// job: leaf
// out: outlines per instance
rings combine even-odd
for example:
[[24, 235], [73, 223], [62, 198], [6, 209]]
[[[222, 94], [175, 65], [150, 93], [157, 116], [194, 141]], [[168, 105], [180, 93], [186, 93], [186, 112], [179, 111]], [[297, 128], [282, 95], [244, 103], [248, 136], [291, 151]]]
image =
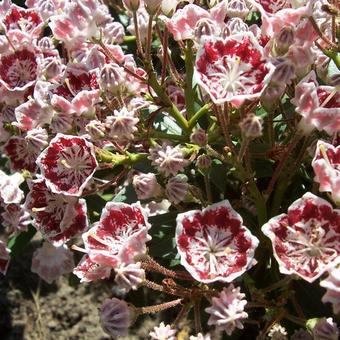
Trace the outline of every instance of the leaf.
[[32, 238], [33, 238], [37, 231], [33, 226], [29, 226], [28, 231], [24, 232], [21, 233], [9, 239], [7, 247], [11, 250], [11, 256], [17, 256], [28, 244]]
[[158, 130], [169, 134], [182, 135], [182, 131], [180, 127], [177, 124], [174, 119], [168, 116], [164, 116], [163, 114], [159, 114], [156, 118], [154, 122], [154, 128]]

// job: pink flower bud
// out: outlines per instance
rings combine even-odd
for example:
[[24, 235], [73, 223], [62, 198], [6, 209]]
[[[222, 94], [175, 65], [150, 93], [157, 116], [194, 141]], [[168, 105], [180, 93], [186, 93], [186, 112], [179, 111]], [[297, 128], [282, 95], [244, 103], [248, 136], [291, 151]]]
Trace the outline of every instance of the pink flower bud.
[[187, 182], [187, 178], [184, 176], [179, 176], [181, 175], [174, 177], [169, 180], [166, 186], [166, 194], [169, 200], [175, 204], [177, 204], [182, 201], [183, 201], [186, 195], [187, 195], [188, 189], [189, 186]]
[[123, 69], [116, 64], [107, 64], [101, 69], [99, 77], [99, 84], [101, 89], [110, 93], [115, 94], [121, 89], [124, 82]]
[[197, 165], [200, 170], [205, 171], [209, 169], [210, 169], [212, 162], [210, 157], [206, 155], [200, 155], [197, 159]]
[[202, 128], [198, 128], [194, 130], [190, 137], [190, 141], [193, 143], [203, 147], [204, 146], [206, 145], [208, 140], [206, 132]]
[[195, 39], [199, 42], [204, 36], [217, 36], [218, 34], [218, 27], [216, 27], [216, 22], [208, 18], [201, 18], [197, 23], [194, 30], [194, 35]]
[[7, 271], [10, 259], [10, 249], [7, 248], [5, 243], [4, 242], [0, 240], [0, 273], [4, 274], [5, 275]]
[[334, 323], [332, 318], [323, 318], [318, 320], [313, 329], [313, 339], [316, 340], [338, 340], [339, 338], [339, 330], [336, 323], [335, 322]]
[[245, 1], [246, 0], [233, 0], [229, 2], [228, 1], [227, 10], [227, 15], [230, 17], [235, 17], [246, 18], [249, 12], [249, 10]]
[[289, 48], [294, 42], [295, 35], [294, 32], [294, 28], [291, 26], [286, 26], [281, 29], [281, 30], [277, 35], [275, 39], [275, 51], [277, 55], [283, 55], [287, 52]]
[[262, 118], [259, 117], [254, 114], [250, 113], [252, 114], [249, 114], [241, 121], [239, 125], [241, 129], [243, 135], [247, 138], [251, 139], [259, 137], [262, 135], [262, 128], [263, 130], [262, 122], [263, 124]]
[[105, 332], [114, 338], [121, 336], [126, 336], [128, 333], [128, 329], [132, 323], [132, 314], [128, 305], [125, 301], [115, 298], [105, 300], [100, 308], [99, 312], [100, 322], [102, 327]]
[[157, 182], [156, 176], [152, 173], [147, 173], [149, 174], [143, 174], [135, 175], [133, 179], [133, 185], [137, 195], [138, 199], [143, 200], [150, 199], [158, 195], [160, 191], [160, 187], [158, 183]]
[[273, 74], [271, 78], [271, 83], [281, 85], [285, 84], [289, 85], [296, 75], [295, 74], [295, 67], [293, 63], [286, 59], [278, 58], [274, 64], [276, 66]]
[[[225, 38], [230, 35], [249, 31], [249, 28], [247, 24], [241, 19], [237, 17], [234, 17], [227, 21], [223, 34], [223, 38]], [[229, 31], [229, 35], [228, 33]]]
[[140, 6], [140, 0], [123, 0], [123, 3], [126, 8], [131, 11], [137, 11]]
[[275, 84], [270, 84], [264, 91], [261, 96], [261, 103], [266, 110], [269, 111], [273, 109], [277, 104], [279, 100], [284, 93], [285, 91], [286, 85]]
[[95, 140], [103, 138], [105, 135], [105, 124], [98, 120], [92, 120], [86, 125], [85, 129], [90, 136], [92, 140]]

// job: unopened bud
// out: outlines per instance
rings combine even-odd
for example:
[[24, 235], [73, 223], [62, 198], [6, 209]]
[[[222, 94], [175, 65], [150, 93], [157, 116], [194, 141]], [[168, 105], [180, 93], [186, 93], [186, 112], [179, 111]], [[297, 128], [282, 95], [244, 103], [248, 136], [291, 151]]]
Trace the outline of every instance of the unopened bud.
[[210, 169], [212, 163], [211, 158], [207, 155], [200, 155], [197, 159], [197, 166], [200, 170], [204, 172]]
[[295, 77], [295, 67], [290, 61], [290, 60], [281, 59], [277, 59], [274, 64], [276, 67], [271, 79], [272, 84], [290, 84], [293, 78], [294, 79]]
[[101, 70], [99, 78], [99, 82], [100, 88], [104, 91], [111, 92], [109, 93], [115, 94], [119, 91], [124, 81], [123, 73], [123, 69], [117, 65], [115, 64], [106, 64]]
[[178, 175], [178, 176], [171, 178], [168, 182], [166, 186], [166, 194], [169, 200], [173, 203], [177, 204], [182, 201], [183, 201], [185, 197], [187, 194], [189, 185], [188, 185], [187, 181], [187, 177], [182, 175]]
[[247, 24], [241, 19], [237, 17], [234, 17], [227, 21], [224, 31], [226, 32], [223, 34], [223, 39], [224, 38], [228, 36], [224, 36], [226, 33], [227, 32], [229, 31], [229, 35], [240, 33], [249, 31], [249, 28]]
[[241, 129], [242, 133], [246, 138], [253, 139], [261, 136], [263, 127], [262, 125], [263, 121], [262, 118], [259, 117], [252, 113], [250, 113], [241, 121], [239, 125]]
[[294, 42], [295, 34], [294, 35], [294, 30], [292, 26], [287, 26], [282, 28], [275, 39], [275, 51], [277, 55], [283, 55], [287, 52], [289, 48]]
[[145, 7], [149, 15], [155, 15], [160, 7], [162, 2], [162, 0], [144, 0]]
[[279, 100], [284, 93], [285, 91], [286, 85], [284, 84], [269, 84], [264, 91], [261, 96], [261, 103], [265, 110], [270, 111], [276, 106]]
[[86, 125], [85, 129], [90, 136], [92, 140], [97, 140], [103, 138], [105, 135], [105, 124], [98, 120], [92, 120]]
[[143, 200], [153, 198], [159, 195], [160, 191], [160, 187], [157, 181], [155, 174], [151, 173], [147, 173], [149, 174], [143, 174], [135, 175], [133, 179], [133, 183], [132, 183], [137, 195], [138, 199]]
[[193, 130], [195, 131], [191, 134], [190, 139], [191, 142], [200, 146], [204, 146], [206, 145], [208, 140], [207, 137], [206, 132], [201, 128], [197, 128], [199, 129]]
[[123, 0], [123, 3], [126, 8], [131, 11], [137, 11], [139, 9], [140, 5], [140, 0]]
[[249, 12], [249, 10], [245, 1], [246, 0], [233, 0], [229, 2], [227, 6], [227, 15], [232, 18], [233, 17], [246, 18]]
[[165, 15], [170, 17], [175, 12], [178, 2], [178, 0], [163, 0], [161, 4], [161, 10]]
[[206, 18], [201, 18], [196, 24], [194, 32], [194, 35], [197, 41], [200, 41], [203, 36], [213, 36], [217, 35], [217, 32], [216, 23], [214, 22], [210, 19]]

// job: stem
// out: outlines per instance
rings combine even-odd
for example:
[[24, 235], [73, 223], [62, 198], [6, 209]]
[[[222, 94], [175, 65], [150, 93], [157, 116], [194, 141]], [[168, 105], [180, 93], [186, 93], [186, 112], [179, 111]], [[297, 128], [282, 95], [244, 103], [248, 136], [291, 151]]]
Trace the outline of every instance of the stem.
[[285, 286], [292, 281], [292, 277], [290, 276], [285, 276], [284, 278], [277, 282], [262, 290], [263, 293], [268, 293], [272, 291], [282, 287]]
[[138, 55], [139, 54], [142, 58], [144, 54], [143, 48], [141, 42], [139, 30], [138, 19], [137, 15], [137, 11], [133, 11], [133, 19], [135, 31], [136, 41]]
[[280, 176], [286, 162], [294, 149], [300, 140], [302, 136], [301, 135], [297, 133], [288, 147], [286, 151], [283, 155], [278, 165], [275, 170], [273, 175], [268, 186], [266, 190], [266, 195], [268, 199], [270, 196], [278, 179]]
[[150, 14], [148, 23], [147, 38], [147, 42], [146, 57], [148, 61], [151, 65], [152, 62], [151, 57], [151, 53], [152, 35], [152, 31], [153, 15], [151, 15]]
[[250, 139], [245, 137], [244, 138], [242, 142], [240, 150], [238, 156], [238, 162], [242, 163], [243, 158], [245, 155], [247, 151], [249, 145]]
[[189, 40], [188, 39], [187, 44], [185, 51], [185, 68], [186, 72], [185, 85], [184, 89], [185, 91], [185, 98], [187, 117], [190, 119], [194, 114], [195, 108], [194, 110], [195, 98], [195, 92], [193, 88], [193, 82], [194, 64], [193, 41]]
[[284, 316], [284, 318], [300, 326], [305, 327], [306, 325], [306, 320], [289, 314], [288, 314]]
[[188, 123], [190, 131], [191, 130], [195, 127], [195, 126], [199, 119], [205, 115], [207, 113], [208, 113], [211, 107], [210, 104], [206, 104], [198, 110], [190, 119]]
[[207, 171], [204, 175], [204, 180], [206, 192], [208, 203], [208, 204], [212, 204], [213, 200], [211, 188], [209, 174]]
[[188, 142], [190, 141], [188, 137], [186, 136], [181, 135], [169, 134], [159, 131], [151, 131], [150, 133], [150, 137], [152, 138], [161, 139], [176, 140], [174, 141]]
[[339, 47], [335, 44], [324, 35], [321, 31], [315, 20], [312, 16], [308, 17], [308, 18], [314, 29], [318, 34], [321, 39], [328, 45], [336, 49]]
[[186, 316], [190, 310], [191, 308], [191, 303], [186, 303], [186, 304], [182, 306], [182, 308], [176, 318], [172, 324], [172, 327], [175, 328]]
[[163, 50], [163, 59], [161, 75], [161, 84], [163, 85], [165, 81], [166, 77], [168, 60], [168, 43], [169, 33], [167, 27], [165, 26], [164, 30], [164, 34], [162, 42]]
[[200, 333], [202, 332], [201, 315], [201, 301], [199, 300], [195, 302], [194, 307], [194, 312], [195, 326], [195, 330], [196, 334]]
[[183, 299], [177, 299], [175, 300], [161, 304], [151, 306], [141, 307], [137, 307], [136, 310], [137, 314], [148, 314], [157, 313], [164, 310], [176, 307], [177, 305], [181, 304], [182, 300]]

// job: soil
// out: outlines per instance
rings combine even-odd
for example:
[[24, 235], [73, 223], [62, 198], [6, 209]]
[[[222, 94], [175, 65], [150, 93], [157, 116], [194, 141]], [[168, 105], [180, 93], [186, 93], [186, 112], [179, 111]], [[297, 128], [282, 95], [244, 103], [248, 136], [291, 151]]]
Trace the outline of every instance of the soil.
[[[100, 340], [111, 339], [102, 330], [99, 323], [98, 308], [106, 298], [112, 296], [111, 286], [109, 282], [86, 283], [71, 287], [67, 277], [60, 278], [57, 282], [50, 285], [39, 279], [37, 275], [30, 272], [30, 263], [35, 246], [34, 241], [22, 254], [12, 260], [6, 276], [0, 278], [0, 340], [7, 340], [88, 340]], [[126, 338], [131, 340], [146, 339], [149, 332], [158, 322], [151, 318], [146, 318], [141, 325]]]

